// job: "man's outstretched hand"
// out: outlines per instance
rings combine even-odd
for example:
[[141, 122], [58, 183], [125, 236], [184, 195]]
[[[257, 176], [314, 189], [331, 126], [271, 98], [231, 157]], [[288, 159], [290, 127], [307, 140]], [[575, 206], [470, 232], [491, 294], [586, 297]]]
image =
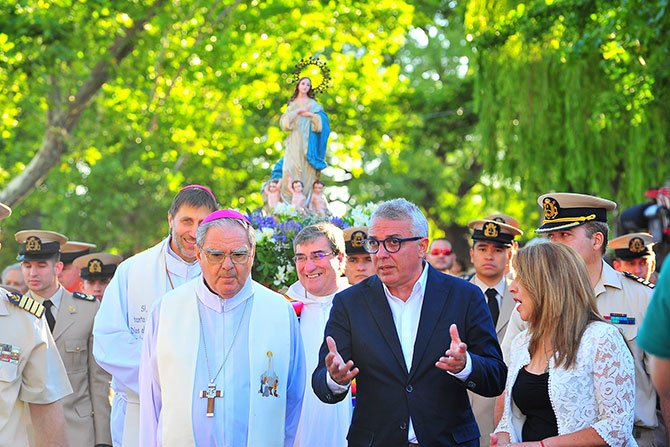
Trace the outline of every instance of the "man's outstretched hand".
[[326, 340], [329, 350], [329, 352], [325, 358], [325, 363], [329, 374], [333, 381], [343, 386], [348, 386], [352, 379], [358, 374], [359, 369], [354, 367], [352, 359], [345, 363], [337, 350], [336, 341], [329, 335]]
[[445, 351], [445, 356], [441, 357], [436, 364], [437, 367], [446, 371], [456, 374], [462, 371], [466, 365], [467, 355], [467, 345], [461, 341], [458, 332], [457, 326], [453, 323], [450, 327], [451, 342], [449, 350]]

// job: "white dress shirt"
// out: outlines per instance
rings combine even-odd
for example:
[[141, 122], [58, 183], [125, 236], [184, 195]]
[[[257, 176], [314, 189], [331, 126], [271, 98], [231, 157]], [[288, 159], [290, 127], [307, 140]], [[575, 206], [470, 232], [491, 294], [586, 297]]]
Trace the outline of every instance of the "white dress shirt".
[[[423, 271], [414, 286], [408, 299], [404, 301], [392, 295], [387, 286], [383, 283], [383, 289], [392, 314], [408, 373], [412, 366], [413, 352], [417, 334], [426, 287], [428, 271], [428, 263], [424, 263]], [[472, 371], [472, 365], [470, 354], [466, 351], [466, 363], [464, 369], [456, 374], [446, 371], [450, 374], [462, 381], [466, 380]], [[327, 383], [331, 391], [338, 394], [347, 390], [349, 386], [342, 386], [338, 384], [327, 373]], [[408, 442], [417, 444], [417, 440], [412, 421], [410, 416], [408, 432]], [[445, 351], [450, 347], [445, 346]]]

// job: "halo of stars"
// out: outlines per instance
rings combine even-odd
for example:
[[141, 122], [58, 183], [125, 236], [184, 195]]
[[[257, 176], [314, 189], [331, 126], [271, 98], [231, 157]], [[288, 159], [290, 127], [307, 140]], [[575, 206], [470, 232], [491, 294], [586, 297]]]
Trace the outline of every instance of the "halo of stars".
[[312, 88], [315, 94], [324, 92], [329, 86], [331, 80], [330, 73], [325, 60], [318, 59], [312, 56], [302, 59], [296, 64], [292, 73], [292, 82], [296, 83], [302, 78], [301, 74], [304, 69], [310, 66], [315, 66], [320, 70], [322, 77], [321, 83], [317, 86]]

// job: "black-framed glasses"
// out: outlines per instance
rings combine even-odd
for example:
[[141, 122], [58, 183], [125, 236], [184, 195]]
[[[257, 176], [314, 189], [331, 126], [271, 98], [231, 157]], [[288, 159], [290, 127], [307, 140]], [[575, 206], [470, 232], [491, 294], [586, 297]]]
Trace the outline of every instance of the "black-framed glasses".
[[375, 254], [379, 251], [380, 243], [382, 243], [385, 249], [389, 253], [394, 253], [398, 252], [401, 248], [403, 242], [414, 241], [419, 240], [424, 238], [416, 235], [416, 237], [405, 238], [389, 237], [382, 241], [373, 238], [369, 238], [365, 240], [363, 246], [366, 252], [371, 254]]
[[313, 252], [308, 255], [300, 254], [294, 256], [293, 259], [295, 263], [302, 263], [306, 262], [308, 258], [315, 262], [322, 260], [331, 255], [335, 255], [337, 253], [334, 251], [328, 252], [324, 252], [316, 251], [318, 252]]
[[239, 251], [233, 252], [229, 254], [216, 250], [208, 249], [204, 249], [203, 251], [208, 262], [215, 265], [223, 263], [227, 257], [231, 258], [232, 263], [237, 264], [243, 264], [249, 259], [250, 255], [250, 251]]

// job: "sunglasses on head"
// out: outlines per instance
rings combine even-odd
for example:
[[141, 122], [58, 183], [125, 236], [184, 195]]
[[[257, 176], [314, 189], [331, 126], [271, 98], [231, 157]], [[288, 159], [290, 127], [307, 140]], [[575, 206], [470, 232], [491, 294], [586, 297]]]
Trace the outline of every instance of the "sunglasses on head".
[[442, 249], [434, 248], [430, 251], [431, 255], [439, 255], [437, 254], [449, 255], [453, 252], [452, 251], [451, 249]]

